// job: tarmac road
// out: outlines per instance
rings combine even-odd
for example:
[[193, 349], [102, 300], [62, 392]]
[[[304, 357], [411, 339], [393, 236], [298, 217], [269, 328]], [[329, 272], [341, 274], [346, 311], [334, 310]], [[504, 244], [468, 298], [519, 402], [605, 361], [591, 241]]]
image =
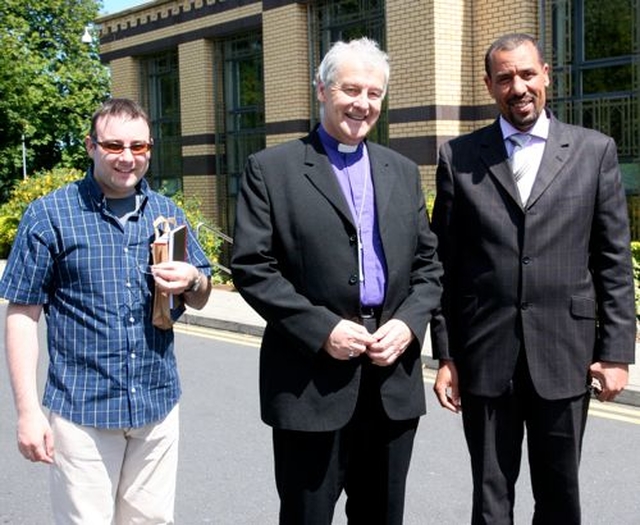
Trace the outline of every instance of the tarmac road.
[[[264, 525], [277, 523], [278, 502], [273, 481], [270, 429], [260, 422], [257, 392], [258, 338], [194, 327], [178, 327], [177, 342], [184, 394], [181, 403], [182, 431], [176, 514], [177, 524]], [[640, 525], [640, 409], [623, 405], [594, 403], [585, 441], [582, 475], [584, 525]], [[427, 371], [425, 385], [430, 412], [421, 420], [410, 472], [405, 525], [463, 525], [469, 522], [471, 481], [460, 418], [437, 407]], [[0, 467], [0, 524], [40, 525], [49, 523], [48, 479], [45, 466], [31, 464], [20, 457], [14, 442], [15, 417], [4, 366], [0, 370], [0, 448], [3, 458]], [[529, 494], [528, 471], [525, 463], [519, 483], [516, 524], [530, 523], [532, 501]], [[346, 524], [342, 499], [336, 507], [335, 525]], [[0, 319], [4, 318], [4, 305], [0, 305]]]

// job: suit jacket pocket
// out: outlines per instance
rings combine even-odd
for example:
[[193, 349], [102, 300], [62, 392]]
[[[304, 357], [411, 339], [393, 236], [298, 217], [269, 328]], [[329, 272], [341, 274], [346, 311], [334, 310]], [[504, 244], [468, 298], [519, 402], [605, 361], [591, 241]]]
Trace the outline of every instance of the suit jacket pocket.
[[596, 319], [596, 302], [592, 299], [588, 297], [580, 296], [571, 296], [571, 313], [574, 317], [592, 319]]

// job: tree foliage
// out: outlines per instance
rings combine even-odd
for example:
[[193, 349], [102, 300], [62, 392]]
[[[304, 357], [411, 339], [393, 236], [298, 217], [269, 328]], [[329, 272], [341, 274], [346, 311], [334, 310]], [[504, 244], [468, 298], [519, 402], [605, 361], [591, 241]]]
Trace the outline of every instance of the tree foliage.
[[100, 0], [1, 0], [0, 5], [0, 202], [4, 202], [13, 183], [22, 177], [22, 140], [23, 134], [26, 147], [27, 174], [57, 167], [84, 168], [87, 162], [82, 139], [87, 132], [90, 118], [93, 112], [109, 94], [109, 71], [99, 60], [97, 38], [90, 45], [81, 41], [84, 30], [99, 14]]

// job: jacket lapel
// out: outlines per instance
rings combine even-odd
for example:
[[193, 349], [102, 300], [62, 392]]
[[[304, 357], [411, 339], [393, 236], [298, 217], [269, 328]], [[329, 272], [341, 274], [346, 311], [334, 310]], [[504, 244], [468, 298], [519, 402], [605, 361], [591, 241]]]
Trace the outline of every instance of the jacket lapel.
[[480, 142], [480, 157], [489, 171], [515, 202], [521, 207], [520, 197], [513, 174], [509, 165], [505, 146], [498, 119], [493, 124], [487, 128]]
[[570, 142], [566, 127], [559, 122], [555, 117], [551, 116], [551, 120], [548, 137], [539, 169], [526, 207], [529, 208], [538, 200], [557, 176], [569, 157]]
[[327, 155], [322, 145], [317, 132], [313, 131], [310, 135], [306, 147], [304, 164], [304, 174], [315, 188], [322, 194], [339, 213], [355, 227], [350, 209], [331, 166]]

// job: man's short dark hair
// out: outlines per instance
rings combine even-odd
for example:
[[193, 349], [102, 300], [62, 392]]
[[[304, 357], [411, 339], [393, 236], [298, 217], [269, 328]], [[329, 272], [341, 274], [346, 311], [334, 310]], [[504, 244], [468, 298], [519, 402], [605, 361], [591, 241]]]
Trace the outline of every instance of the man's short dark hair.
[[106, 116], [125, 116], [131, 120], [142, 119], [150, 126], [150, 121], [148, 116], [144, 109], [139, 104], [132, 100], [125, 98], [111, 98], [103, 103], [101, 107], [93, 114], [91, 121], [90, 136], [96, 140], [96, 124], [99, 119]]
[[531, 43], [537, 50], [539, 58], [541, 64], [544, 64], [544, 55], [538, 41], [531, 35], [524, 33], [511, 33], [502, 36], [495, 40], [488, 49], [485, 55], [485, 71], [487, 76], [491, 78], [491, 63], [493, 55], [496, 51], [510, 51], [527, 42]]

